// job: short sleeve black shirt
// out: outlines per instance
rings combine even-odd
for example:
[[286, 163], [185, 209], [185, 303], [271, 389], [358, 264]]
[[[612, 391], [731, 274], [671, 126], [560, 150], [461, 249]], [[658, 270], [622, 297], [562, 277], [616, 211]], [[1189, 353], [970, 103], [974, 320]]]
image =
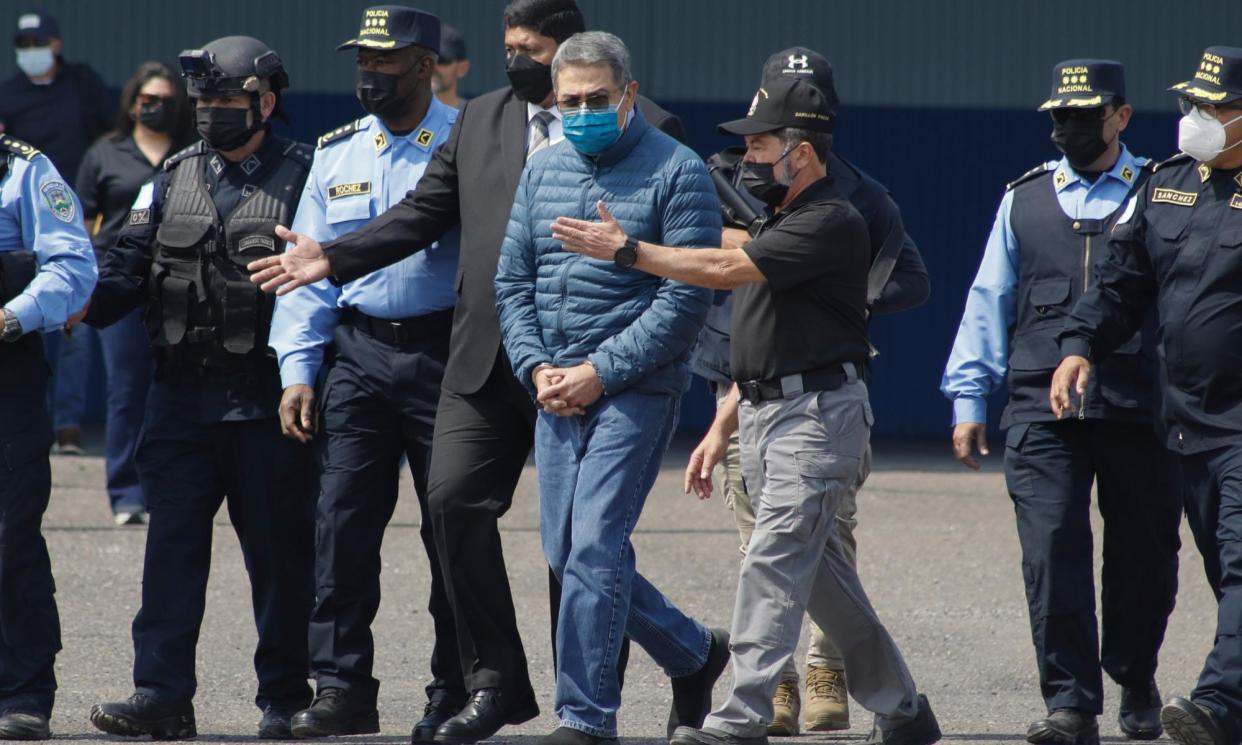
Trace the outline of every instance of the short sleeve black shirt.
[[[142, 186], [160, 173], [162, 164], [151, 164], [131, 136], [101, 138], [88, 150], [78, 174], [75, 186], [88, 224], [98, 216], [102, 218], [100, 229], [92, 237], [97, 255], [101, 257], [114, 243]], [[178, 148], [174, 146], [169, 148], [169, 155], [173, 154]]]
[[870, 257], [870, 245], [866, 224], [855, 208], [837, 192], [830, 176], [816, 182], [766, 222], [758, 236], [743, 248], [765, 278], [767, 282], [747, 284], [736, 290], [732, 318], [731, 370], [736, 381], [765, 380], [852, 362], [860, 366], [866, 363], [870, 350], [866, 326], [866, 294]]

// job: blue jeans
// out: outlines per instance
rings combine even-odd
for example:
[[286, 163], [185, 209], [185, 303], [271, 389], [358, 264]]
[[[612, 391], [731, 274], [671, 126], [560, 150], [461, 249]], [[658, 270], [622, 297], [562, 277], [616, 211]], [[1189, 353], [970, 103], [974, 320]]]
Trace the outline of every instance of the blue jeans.
[[618, 651], [623, 635], [638, 643], [671, 678], [696, 673], [705, 663], [712, 639], [708, 629], [676, 608], [650, 582], [636, 572], [634, 548], [629, 540], [657, 474], [677, 418], [679, 399], [670, 396], [627, 392], [599, 400], [581, 417], [560, 417], [540, 412], [535, 431], [535, 454], [540, 492], [541, 534], [545, 557], [564, 588], [558, 622], [555, 710], [563, 726], [601, 737], [615, 737], [620, 694], [617, 672]]
[[[143, 318], [143, 309], [137, 309], [112, 325], [99, 331], [107, 382], [107, 411], [105, 447], [107, 489], [113, 512], [140, 510], [145, 508], [145, 500], [133, 459], [144, 418], [147, 394], [152, 378], [152, 361], [148, 337]], [[77, 326], [74, 335], [90, 327]]]
[[86, 406], [86, 389], [92, 361], [92, 351], [97, 335], [96, 329], [79, 323], [68, 336], [59, 330], [46, 333], [50, 336], [55, 335], [55, 348], [54, 377], [51, 406], [54, 431], [81, 426]]

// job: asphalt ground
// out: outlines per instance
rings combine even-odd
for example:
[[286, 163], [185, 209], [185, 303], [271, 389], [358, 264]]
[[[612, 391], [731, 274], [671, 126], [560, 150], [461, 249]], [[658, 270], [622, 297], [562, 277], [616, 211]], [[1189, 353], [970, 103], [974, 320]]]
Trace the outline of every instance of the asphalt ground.
[[[874, 472], [859, 497], [860, 569], [872, 602], [900, 645], [921, 690], [928, 695], [949, 743], [1021, 742], [1029, 722], [1042, 715], [1024, 599], [1012, 505], [1005, 491], [996, 449], [981, 473], [969, 473], [950, 458], [947, 442], [924, 445], [876, 444]], [[85, 457], [53, 457], [53, 493], [44, 528], [57, 581], [64, 648], [57, 661], [60, 690], [51, 725], [58, 738], [108, 742], [90, 725], [87, 716], [92, 703], [126, 698], [132, 692], [130, 623], [138, 608], [145, 529], [114, 527], [105, 497], [103, 464], [96, 446]], [[634, 536], [639, 569], [683, 609], [711, 626], [729, 626], [740, 553], [733, 519], [718, 498], [702, 503], [681, 493], [681, 472], [690, 444], [682, 442], [672, 448]], [[408, 476], [383, 548], [383, 601], [374, 627], [382, 734], [350, 741], [405, 742], [422, 709], [431, 646], [427, 564], [418, 535], [419, 514]], [[252, 739], [260, 715], [253, 703], [255, 683], [252, 661], [255, 639], [247, 578], [226, 510], [217, 515], [208, 605], [198, 650], [199, 691], [195, 701], [200, 742]], [[552, 710], [553, 674], [547, 624], [546, 567], [540, 551], [534, 473], [529, 466], [501, 529], [518, 616], [542, 715], [525, 725], [504, 730], [496, 740], [530, 742], [557, 726]], [[1216, 608], [1187, 528], [1183, 525], [1181, 590], [1163, 650], [1158, 681], [1165, 695], [1184, 695], [1193, 685], [1213, 637]], [[637, 647], [631, 659], [620, 717], [621, 737], [633, 741], [662, 741], [670, 697], [669, 681]], [[853, 730], [797, 741], [850, 742], [867, 737], [871, 716], [852, 703]], [[1109, 683], [1101, 733], [1105, 741], [1123, 741], [1116, 724], [1117, 689]], [[726, 674], [715, 691], [719, 701], [728, 682]]]

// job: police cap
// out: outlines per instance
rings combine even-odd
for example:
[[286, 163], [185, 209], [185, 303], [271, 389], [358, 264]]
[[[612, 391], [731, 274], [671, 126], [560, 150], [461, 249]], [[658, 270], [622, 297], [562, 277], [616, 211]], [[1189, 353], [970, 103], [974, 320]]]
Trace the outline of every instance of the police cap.
[[455, 27], [447, 24], [441, 24], [439, 61], [443, 63], [455, 62], [468, 59], [467, 48], [463, 37]]
[[1173, 85], [1169, 90], [1176, 92], [1195, 101], [1217, 105], [1229, 103], [1242, 98], [1242, 48], [1222, 46], [1213, 46], [1206, 49], [1195, 72], [1190, 80]]
[[440, 50], [441, 36], [441, 26], [439, 18], [433, 14], [406, 6], [396, 5], [372, 6], [364, 10], [359, 31], [356, 37], [341, 44], [336, 49], [362, 48], [385, 50], [397, 49], [415, 45], [424, 47], [438, 54]]
[[288, 88], [289, 80], [279, 56], [262, 41], [248, 36], [229, 36], [212, 41], [201, 49], [183, 51], [179, 56], [182, 75], [186, 80], [188, 91], [191, 97], [214, 96], [227, 96], [259, 92], [259, 80], [268, 80], [272, 91]]
[[786, 128], [795, 128], [828, 133], [832, 133], [834, 121], [833, 109], [824, 93], [809, 81], [796, 78], [778, 78], [763, 85], [757, 92], [745, 118], [724, 123], [717, 127], [721, 133], [740, 135], [760, 134]]
[[1039, 111], [1063, 108], [1090, 108], [1106, 106], [1116, 98], [1125, 98], [1124, 66], [1120, 62], [1100, 59], [1074, 59], [1061, 62], [1053, 66], [1050, 98], [1038, 107]]
[[832, 66], [825, 57], [807, 47], [797, 46], [776, 53], [770, 56], [764, 64], [761, 85], [768, 83], [783, 77], [804, 79], [810, 82], [824, 94], [835, 114], [840, 102], [835, 87]]

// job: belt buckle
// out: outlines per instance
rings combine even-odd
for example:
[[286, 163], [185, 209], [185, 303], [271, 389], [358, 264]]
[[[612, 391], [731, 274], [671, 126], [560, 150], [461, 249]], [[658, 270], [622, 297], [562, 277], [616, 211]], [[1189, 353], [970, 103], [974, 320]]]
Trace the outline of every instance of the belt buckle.
[[394, 340], [396, 344], [401, 345], [408, 343], [409, 339], [408, 331], [401, 322], [389, 322], [391, 328]]

